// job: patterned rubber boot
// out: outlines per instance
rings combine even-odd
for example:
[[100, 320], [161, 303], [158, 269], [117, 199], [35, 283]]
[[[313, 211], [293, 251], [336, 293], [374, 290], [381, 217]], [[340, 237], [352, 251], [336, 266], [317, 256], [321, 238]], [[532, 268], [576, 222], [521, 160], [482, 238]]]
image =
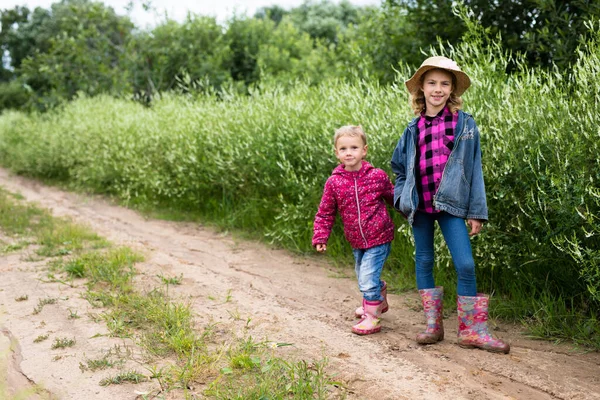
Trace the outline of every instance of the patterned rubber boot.
[[493, 338], [489, 331], [487, 323], [488, 317], [488, 309], [489, 299], [487, 295], [479, 293], [475, 297], [467, 296], [458, 296], [457, 301], [458, 323], [458, 345], [465, 348], [478, 348], [493, 352], [509, 354], [510, 349], [510, 345], [498, 339]]
[[383, 301], [370, 301], [363, 299], [363, 305], [364, 313], [360, 320], [357, 324], [352, 327], [352, 332], [359, 335], [367, 335], [375, 333], [380, 332], [381, 328], [380, 323], [380, 318]]
[[[389, 308], [387, 300], [387, 284], [385, 281], [381, 281], [383, 282], [383, 286], [381, 290], [381, 295], [382, 295], [384, 299], [383, 301], [381, 313], [383, 313], [387, 312]], [[355, 317], [358, 318], [362, 318], [363, 314], [364, 314], [364, 310], [362, 306], [359, 306], [355, 311]]]
[[419, 333], [416, 338], [417, 343], [422, 344], [431, 344], [439, 342], [444, 339], [443, 316], [443, 287], [439, 286], [431, 289], [425, 289], [419, 290], [427, 323], [427, 327], [425, 332]]

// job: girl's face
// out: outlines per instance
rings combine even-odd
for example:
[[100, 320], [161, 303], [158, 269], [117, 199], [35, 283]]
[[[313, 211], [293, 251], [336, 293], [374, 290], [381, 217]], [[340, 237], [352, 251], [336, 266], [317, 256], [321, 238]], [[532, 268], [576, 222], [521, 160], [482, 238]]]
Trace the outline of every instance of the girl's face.
[[358, 136], [354, 137], [350, 136], [340, 136], [337, 141], [335, 152], [336, 156], [339, 160], [345, 166], [345, 170], [350, 171], [359, 171], [362, 165], [361, 161], [363, 160], [367, 153], [367, 146], [363, 143], [362, 138]]
[[426, 115], [431, 116], [437, 115], [445, 106], [452, 91], [452, 76], [450, 72], [438, 69], [431, 70], [424, 74], [422, 88], [425, 97]]

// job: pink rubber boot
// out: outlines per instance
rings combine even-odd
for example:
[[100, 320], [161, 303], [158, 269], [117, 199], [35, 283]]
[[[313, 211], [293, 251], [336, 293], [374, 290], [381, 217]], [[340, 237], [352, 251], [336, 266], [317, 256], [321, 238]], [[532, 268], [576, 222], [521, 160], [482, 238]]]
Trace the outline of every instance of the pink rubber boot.
[[[383, 313], [387, 312], [389, 308], [387, 300], [387, 284], [385, 281], [381, 281], [383, 282], [383, 286], [381, 290], [381, 295], [383, 296], [384, 300], [383, 300], [381, 313]], [[362, 318], [363, 314], [364, 314], [364, 310], [362, 306], [359, 306], [355, 311], [355, 317], [358, 318]]]
[[359, 335], [366, 335], [375, 333], [380, 332], [381, 328], [380, 323], [380, 318], [383, 301], [370, 301], [363, 299], [363, 307], [364, 311], [363, 315], [358, 323], [352, 327], [352, 332]]
[[487, 323], [488, 317], [488, 307], [489, 299], [487, 295], [479, 293], [475, 297], [465, 296], [458, 296], [457, 302], [458, 322], [458, 345], [465, 348], [478, 348], [493, 352], [509, 354], [510, 349], [510, 345], [498, 339], [493, 338], [489, 331]]
[[443, 316], [443, 299], [443, 287], [439, 286], [431, 289], [423, 289], [418, 291], [421, 297], [427, 324], [426, 332], [419, 333], [416, 338], [417, 343], [422, 344], [431, 344], [439, 342], [444, 339]]

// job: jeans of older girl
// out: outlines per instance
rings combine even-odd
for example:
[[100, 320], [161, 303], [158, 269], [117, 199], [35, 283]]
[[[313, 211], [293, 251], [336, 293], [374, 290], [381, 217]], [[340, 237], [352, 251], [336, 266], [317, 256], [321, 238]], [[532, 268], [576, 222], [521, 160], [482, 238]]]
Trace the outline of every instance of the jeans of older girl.
[[355, 260], [355, 270], [358, 282], [359, 289], [363, 295], [364, 299], [370, 301], [382, 301], [381, 290], [383, 283], [380, 278], [383, 266], [390, 253], [391, 247], [391, 242], [381, 245], [366, 249], [353, 249], [353, 253]]
[[457, 289], [457, 294], [461, 296], [477, 296], [475, 269], [470, 240], [465, 220], [444, 212], [435, 213], [431, 214], [417, 211], [414, 220], [412, 228], [415, 242], [415, 260], [417, 289], [433, 289], [435, 285], [433, 274], [434, 260], [434, 235], [435, 221], [437, 221], [450, 252], [457, 275], [458, 280]]

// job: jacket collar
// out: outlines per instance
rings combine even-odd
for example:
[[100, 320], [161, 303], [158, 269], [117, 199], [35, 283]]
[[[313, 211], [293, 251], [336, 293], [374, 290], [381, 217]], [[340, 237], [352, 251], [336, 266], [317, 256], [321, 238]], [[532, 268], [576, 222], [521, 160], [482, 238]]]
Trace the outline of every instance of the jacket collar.
[[374, 167], [367, 161], [363, 160], [362, 161], [362, 165], [359, 171], [349, 171], [345, 170], [344, 165], [340, 164], [333, 170], [333, 174], [335, 175], [339, 175], [349, 177], [356, 175], [362, 176], [363, 175], [368, 171]]

